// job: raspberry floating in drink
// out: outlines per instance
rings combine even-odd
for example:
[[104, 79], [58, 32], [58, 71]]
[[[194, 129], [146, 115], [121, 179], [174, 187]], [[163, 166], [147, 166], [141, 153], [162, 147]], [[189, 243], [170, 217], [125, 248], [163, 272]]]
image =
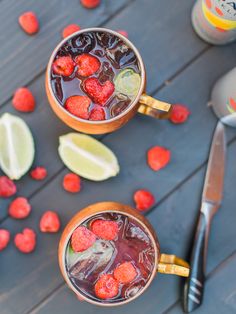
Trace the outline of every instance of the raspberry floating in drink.
[[98, 298], [103, 299], [109, 299], [117, 296], [119, 292], [119, 283], [112, 275], [108, 274], [103, 274], [98, 280], [95, 285], [95, 293]]
[[101, 65], [101, 64], [98, 58], [87, 53], [79, 55], [76, 57], [75, 61], [78, 67], [77, 72], [80, 76], [87, 77], [91, 76], [92, 75], [98, 71]]
[[107, 240], [113, 240], [117, 237], [118, 231], [118, 224], [114, 221], [105, 220], [101, 219], [96, 219], [91, 225], [91, 229], [94, 234], [102, 239]]
[[71, 114], [80, 119], [94, 121], [101, 121], [111, 119], [119, 115], [130, 106], [138, 94], [141, 83], [141, 71], [138, 59], [134, 52], [125, 41], [118, 36], [100, 31], [93, 31], [80, 34], [76, 34], [68, 39], [57, 51], [51, 69], [51, 84], [53, 92], [58, 102]]
[[122, 214], [113, 212], [98, 214], [89, 218], [76, 228], [73, 232], [66, 248], [65, 261], [66, 269], [69, 279], [76, 290], [86, 297], [98, 302], [105, 303], [114, 303], [124, 301], [139, 294], [145, 287], [151, 278], [155, 267], [155, 251], [153, 243], [148, 233], [141, 224], [134, 219]]

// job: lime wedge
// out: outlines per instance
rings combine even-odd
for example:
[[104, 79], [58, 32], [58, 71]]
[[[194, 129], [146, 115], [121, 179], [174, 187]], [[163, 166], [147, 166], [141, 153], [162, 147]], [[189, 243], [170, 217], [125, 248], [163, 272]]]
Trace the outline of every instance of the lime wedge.
[[79, 175], [85, 178], [95, 181], [101, 181], [113, 176], [117, 175], [119, 171], [119, 167], [117, 159], [113, 152], [103, 144], [90, 136], [82, 134], [76, 133], [70, 133], [59, 137], [59, 141], [60, 143], [58, 151], [61, 158], [63, 162], [70, 170]]
[[139, 74], [134, 71], [134, 70], [130, 68], [126, 68], [126, 69], [120, 71], [118, 75], [116, 76], [114, 81], [115, 85], [116, 92], [119, 92], [129, 96], [132, 97], [137, 95], [140, 87], [141, 82], [141, 78]]
[[14, 180], [18, 180], [28, 171], [32, 164], [34, 157], [35, 150], [34, 149], [34, 143], [32, 135], [30, 130], [26, 123], [20, 118], [5, 112], [0, 119], [0, 166], [4, 173], [10, 178]]

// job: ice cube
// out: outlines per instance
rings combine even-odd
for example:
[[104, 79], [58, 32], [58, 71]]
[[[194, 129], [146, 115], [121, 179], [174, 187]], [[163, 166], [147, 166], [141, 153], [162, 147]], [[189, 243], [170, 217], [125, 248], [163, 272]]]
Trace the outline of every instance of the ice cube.
[[93, 246], [83, 252], [77, 253], [75, 252], [69, 247], [67, 251], [67, 264], [70, 274], [80, 280], [84, 280], [94, 272], [102, 268], [104, 268], [112, 261], [115, 256], [115, 248], [111, 242], [99, 239], [95, 242]]
[[128, 107], [130, 103], [130, 99], [127, 96], [120, 93], [117, 93], [112, 99], [109, 104], [111, 115], [113, 117], [117, 116], [118, 115], [122, 112]]

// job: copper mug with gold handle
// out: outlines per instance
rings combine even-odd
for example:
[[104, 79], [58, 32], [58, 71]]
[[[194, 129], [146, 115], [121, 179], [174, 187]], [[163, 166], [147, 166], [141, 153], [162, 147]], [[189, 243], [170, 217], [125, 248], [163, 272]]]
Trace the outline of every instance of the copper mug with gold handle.
[[[58, 257], [60, 269], [63, 276], [68, 285], [75, 293], [79, 299], [84, 300], [90, 303], [103, 306], [116, 306], [125, 304], [135, 299], [143, 293], [147, 289], [158, 272], [165, 274], [172, 274], [185, 277], [189, 277], [189, 267], [188, 263], [174, 255], [170, 255], [161, 253], [158, 238], [153, 228], [146, 218], [134, 209], [131, 207], [120, 203], [112, 202], [102, 202], [100, 203], [93, 204], [81, 210], [72, 218], [63, 231], [59, 244]], [[90, 219], [95, 219], [101, 215], [105, 215], [107, 214], [117, 214], [126, 217], [134, 222], [144, 230], [149, 239], [153, 249], [153, 266], [147, 281], [143, 287], [138, 292], [133, 295], [121, 300], [119, 299], [112, 302], [109, 300], [99, 300], [90, 296], [76, 286], [74, 282], [68, 274], [66, 262], [66, 254], [71, 237], [75, 229], [83, 224]]]
[[[75, 130], [91, 134], [100, 134], [113, 132], [128, 122], [137, 112], [157, 118], [168, 118], [171, 110], [171, 105], [165, 102], [160, 101], [150, 96], [146, 95], [145, 91], [146, 83], [146, 73], [143, 61], [136, 47], [126, 38], [117, 32], [103, 28], [88, 28], [76, 32], [60, 42], [53, 52], [48, 63], [46, 74], [46, 91], [49, 102], [53, 110], [62, 121]], [[52, 66], [58, 51], [67, 41], [85, 33], [93, 33], [95, 32], [108, 33], [121, 39], [134, 53], [137, 59], [141, 75], [141, 81], [138, 93], [126, 109], [116, 116], [109, 119], [108, 120], [98, 121], [85, 120], [75, 116], [68, 112], [59, 102], [53, 91], [51, 81], [51, 72]]]

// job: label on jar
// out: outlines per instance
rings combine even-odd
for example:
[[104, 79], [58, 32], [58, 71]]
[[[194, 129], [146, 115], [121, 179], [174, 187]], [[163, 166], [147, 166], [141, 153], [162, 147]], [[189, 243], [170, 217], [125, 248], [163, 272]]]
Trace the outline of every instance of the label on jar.
[[217, 28], [224, 31], [231, 30], [236, 28], [236, 1], [211, 0], [203, 0], [202, 3], [202, 10], [205, 17], [208, 21], [211, 24]]

